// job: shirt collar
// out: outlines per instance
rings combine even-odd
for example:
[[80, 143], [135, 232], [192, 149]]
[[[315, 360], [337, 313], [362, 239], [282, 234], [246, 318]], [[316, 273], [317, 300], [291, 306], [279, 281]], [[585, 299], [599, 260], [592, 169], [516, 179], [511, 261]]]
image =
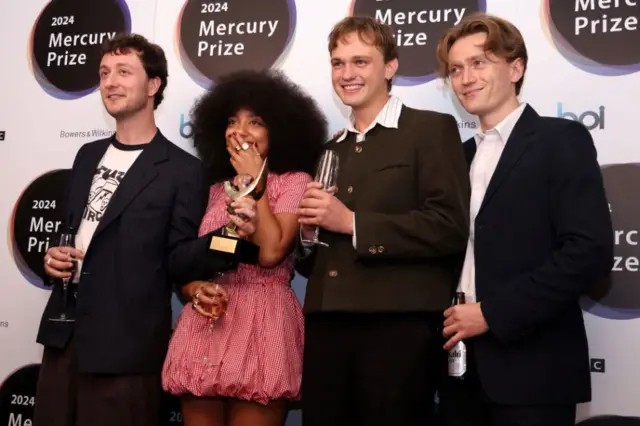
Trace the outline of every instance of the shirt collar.
[[378, 124], [387, 128], [398, 128], [398, 124], [403, 104], [399, 98], [393, 95], [391, 95], [386, 103], [374, 120], [364, 132], [359, 132], [355, 127], [355, 119], [353, 113], [351, 113], [346, 127], [342, 134], [336, 139], [336, 143], [342, 142], [347, 136], [349, 132], [356, 133], [356, 142], [360, 142], [364, 140], [366, 134]]
[[488, 135], [493, 134], [497, 135], [500, 142], [504, 145], [507, 141], [521, 115], [527, 105], [526, 103], [521, 103], [520, 105], [492, 129], [485, 132], [477, 132], [474, 136], [477, 145], [479, 145]]

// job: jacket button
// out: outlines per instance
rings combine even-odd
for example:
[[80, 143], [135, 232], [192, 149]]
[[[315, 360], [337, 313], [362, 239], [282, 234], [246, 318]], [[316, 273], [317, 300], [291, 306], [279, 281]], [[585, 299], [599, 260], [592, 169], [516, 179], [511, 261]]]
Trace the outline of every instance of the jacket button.
[[338, 276], [338, 272], [335, 270], [330, 270], [328, 273], [329, 277], [330, 277], [334, 278]]
[[347, 191], [350, 195], [353, 191], [353, 188], [354, 187], [350, 186], [347, 188]]
[[370, 246], [368, 250], [371, 255], [372, 253], [372, 255], [377, 253], [377, 248], [374, 246]]
[[362, 146], [359, 144], [357, 144], [355, 148], [355, 152], [357, 153], [361, 153], [362, 151]]

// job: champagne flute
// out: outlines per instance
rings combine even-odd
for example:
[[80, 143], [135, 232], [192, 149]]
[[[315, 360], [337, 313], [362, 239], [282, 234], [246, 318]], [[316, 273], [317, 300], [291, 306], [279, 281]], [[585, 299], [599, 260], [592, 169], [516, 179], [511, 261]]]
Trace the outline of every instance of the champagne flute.
[[[215, 325], [218, 319], [225, 313], [227, 306], [227, 302], [223, 301], [219, 301], [217, 295], [214, 298], [214, 302], [209, 308], [212, 316], [209, 320], [209, 333], [213, 332]], [[203, 361], [205, 365], [210, 366], [216, 366], [217, 364], [213, 361], [210, 360], [207, 354], [205, 354]], [[216, 293], [219, 288], [219, 284], [216, 283], [215, 287]], [[218, 276], [222, 276], [222, 273], [218, 273]]]
[[[316, 170], [316, 174], [314, 180], [322, 184], [323, 190], [327, 191], [328, 189], [337, 185], [337, 179], [339, 167], [339, 157], [336, 151], [332, 150], [325, 150], [320, 159]], [[302, 242], [307, 245], [318, 245], [326, 247], [330, 245], [319, 240], [319, 226], [315, 226], [313, 233], [313, 237], [311, 240], [302, 238]]]
[[[64, 271], [70, 273], [70, 277], [62, 279], [63, 285], [63, 312], [57, 317], [48, 319], [51, 321], [60, 322], [75, 322], [75, 319], [69, 318], [67, 314], [68, 304], [68, 289], [70, 281], [73, 279], [77, 266], [77, 259], [72, 255], [70, 261], [72, 265], [71, 268]], [[59, 247], [75, 248], [75, 243], [76, 235], [72, 233], [61, 233], [60, 238]]]

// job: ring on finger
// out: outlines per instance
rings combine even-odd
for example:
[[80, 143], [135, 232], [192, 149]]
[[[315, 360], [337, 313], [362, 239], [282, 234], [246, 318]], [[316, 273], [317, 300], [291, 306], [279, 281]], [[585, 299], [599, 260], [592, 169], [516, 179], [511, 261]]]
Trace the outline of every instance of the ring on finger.
[[46, 263], [49, 267], [52, 259], [52, 257], [49, 257], [46, 261]]
[[246, 150], [248, 149], [250, 145], [248, 143], [244, 142], [241, 144], [241, 148], [242, 150]]

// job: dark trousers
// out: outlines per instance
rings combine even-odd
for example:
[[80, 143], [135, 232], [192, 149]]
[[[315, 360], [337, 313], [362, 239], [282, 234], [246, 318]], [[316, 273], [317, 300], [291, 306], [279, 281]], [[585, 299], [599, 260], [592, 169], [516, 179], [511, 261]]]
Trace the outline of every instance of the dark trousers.
[[439, 416], [441, 426], [575, 426], [576, 405], [502, 405], [491, 401], [484, 391], [478, 375], [473, 356], [473, 346], [471, 342], [468, 346], [468, 370], [463, 380], [455, 378], [446, 377], [441, 380], [441, 386], [439, 390]]
[[99, 375], [81, 374], [77, 371], [73, 340], [64, 350], [45, 348], [37, 386], [34, 413], [34, 426], [157, 426], [162, 392], [160, 374], [146, 375]]
[[362, 314], [323, 313], [306, 315], [305, 342], [302, 387], [302, 426], [416, 426], [428, 426], [433, 424], [434, 397], [442, 342], [437, 333], [436, 328], [442, 318], [422, 313], [410, 314]]

